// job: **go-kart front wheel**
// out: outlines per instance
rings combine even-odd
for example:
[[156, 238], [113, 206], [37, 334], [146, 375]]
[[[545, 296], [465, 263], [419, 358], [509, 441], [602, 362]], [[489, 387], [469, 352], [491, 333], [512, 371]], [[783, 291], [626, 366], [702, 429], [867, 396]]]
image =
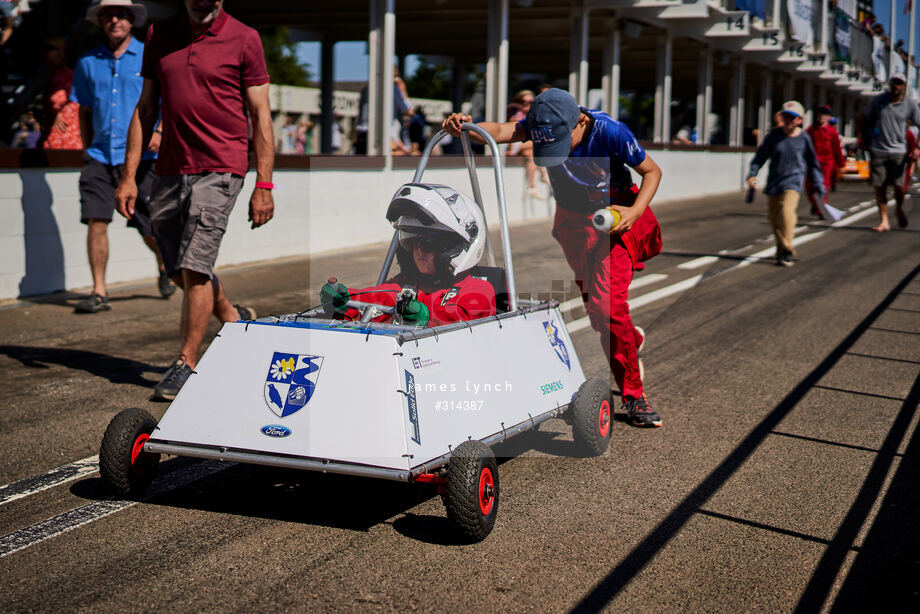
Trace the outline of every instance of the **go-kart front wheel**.
[[150, 485], [155, 475], [160, 455], [143, 451], [143, 447], [158, 423], [147, 411], [137, 408], [129, 408], [118, 413], [110, 422], [103, 437], [99, 457], [100, 474], [106, 486], [120, 496], [137, 497], [142, 495]]
[[611, 435], [612, 419], [612, 413], [610, 401], [610, 388], [603, 379], [593, 378], [585, 381], [579, 389], [571, 405], [571, 418], [573, 426], [573, 438], [579, 454], [583, 456], [601, 456], [608, 447]]
[[443, 498], [449, 519], [468, 537], [477, 541], [484, 539], [492, 530], [497, 516], [500, 488], [497, 462], [491, 449], [479, 441], [471, 440], [463, 443], [453, 450], [448, 465], [446, 484], [446, 491]]

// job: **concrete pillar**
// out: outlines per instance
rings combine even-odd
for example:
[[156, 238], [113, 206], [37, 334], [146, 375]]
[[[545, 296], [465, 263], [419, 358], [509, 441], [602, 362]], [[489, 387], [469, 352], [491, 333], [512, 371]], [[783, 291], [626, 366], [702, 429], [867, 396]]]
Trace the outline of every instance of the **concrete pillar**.
[[334, 41], [329, 36], [324, 36], [321, 45], [321, 118], [320, 122], [321, 142], [321, 153], [327, 154], [332, 153], [332, 125], [334, 121], [333, 106], [334, 76], [334, 61], [333, 57]]
[[844, 128], [844, 136], [851, 138], [856, 136], [856, 115], [858, 110], [855, 97], [851, 96], [847, 96], [845, 105], [847, 110], [846, 113], [846, 124]]
[[619, 118], [620, 66], [621, 33], [617, 21], [611, 19], [605, 22], [602, 87], [603, 93], [603, 108], [614, 120]]
[[801, 101], [805, 110], [805, 115], [803, 125], [805, 127], [811, 126], [814, 121], [814, 88], [813, 83], [809, 80], [805, 80], [803, 84], [803, 100]]
[[390, 143], [394, 104], [393, 97], [393, 59], [395, 51], [395, 0], [370, 0], [370, 30], [368, 39], [369, 59], [368, 112], [369, 123], [368, 142], [368, 155], [385, 155], [387, 168], [391, 167], [391, 150]]
[[729, 146], [740, 146], [742, 141], [743, 124], [744, 116], [744, 94], [745, 66], [743, 60], [735, 60], [732, 65], [732, 72], [730, 90]]
[[774, 112], [772, 72], [768, 70], [762, 71], [761, 90], [761, 101], [758, 112], [758, 123], [761, 133], [761, 140], [771, 130], [773, 125], [772, 118]]
[[712, 105], [712, 86], [713, 66], [714, 60], [712, 50], [709, 46], [701, 50], [698, 67], [698, 80], [696, 106], [696, 112], [697, 144], [709, 145], [711, 128], [709, 124]]
[[653, 138], [656, 143], [668, 143], [670, 139], [670, 121], [671, 115], [670, 111], [672, 94], [672, 64], [673, 38], [668, 34], [659, 37], [657, 43], [657, 63], [655, 97], [654, 123]]
[[820, 24], [819, 29], [820, 41], [819, 52], [826, 53], [829, 51], [830, 47], [827, 42], [828, 32], [828, 14], [829, 2], [826, 1], [820, 2], [821, 7], [820, 10]]
[[486, 121], [503, 122], [507, 119], [508, 89], [508, 0], [489, 0], [488, 55], [486, 71]]
[[889, 79], [893, 73], [896, 53], [894, 51], [894, 46], [898, 38], [896, 25], [897, 21], [897, 18], [896, 0], [891, 0], [890, 5], [890, 27], [888, 31], [889, 39], [889, 44], [888, 48], [889, 52], [888, 75]]
[[587, 105], [588, 75], [588, 46], [589, 24], [589, 10], [583, 4], [582, 0], [577, 0], [572, 3], [570, 18], [570, 54], [569, 91], [581, 106]]
[[787, 74], [783, 84], [783, 102], [794, 99], [795, 95], [795, 81], [792, 76]]

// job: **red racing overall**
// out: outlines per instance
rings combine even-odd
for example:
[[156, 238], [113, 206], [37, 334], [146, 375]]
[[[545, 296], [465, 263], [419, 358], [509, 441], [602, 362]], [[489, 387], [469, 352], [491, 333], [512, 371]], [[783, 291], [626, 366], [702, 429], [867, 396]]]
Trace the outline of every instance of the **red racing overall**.
[[[379, 286], [358, 290], [348, 289], [353, 300], [388, 306], [395, 306], [399, 293], [404, 286], [416, 286], [417, 294], [416, 299], [426, 305], [429, 311], [429, 326], [436, 326], [453, 322], [471, 320], [496, 314], [496, 300], [494, 290], [490, 282], [467, 275], [456, 278], [448, 287], [427, 291], [408, 282], [401, 274]], [[361, 316], [356, 309], [349, 309], [345, 315], [346, 319], [356, 319]], [[387, 321], [391, 316], [385, 314], [374, 321]]]
[[582, 108], [593, 120], [588, 133], [562, 164], [547, 168], [557, 203], [553, 234], [561, 246], [583, 296], [592, 327], [601, 334], [601, 344], [625, 403], [627, 397], [642, 397], [643, 387], [638, 364], [638, 347], [642, 341], [631, 320], [627, 298], [634, 271], [645, 267], [642, 263], [661, 252], [661, 231], [650, 205], [628, 231], [619, 236], [598, 232], [591, 223], [593, 212], [611, 204], [628, 206], [634, 202], [638, 191], [628, 167], [636, 167], [645, 160], [646, 154], [628, 127], [603, 113]]

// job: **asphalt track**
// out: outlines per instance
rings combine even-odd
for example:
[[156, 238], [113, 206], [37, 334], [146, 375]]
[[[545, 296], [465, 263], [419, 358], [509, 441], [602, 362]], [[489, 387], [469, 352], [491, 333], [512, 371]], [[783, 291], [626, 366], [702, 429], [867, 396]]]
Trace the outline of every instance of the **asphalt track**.
[[[664, 428], [646, 431], [625, 425], [619, 406], [609, 453], [595, 460], [572, 457], [571, 428], [558, 419], [500, 446], [502, 493], [497, 527], [483, 543], [467, 545], [453, 531], [433, 490], [387, 482], [186, 459], [164, 459], [150, 495], [141, 502], [112, 500], [102, 488], [94, 458], [107, 422], [123, 407], [142, 406], [159, 418], [167, 406], [149, 401], [150, 390], [175, 352], [179, 300], [159, 300], [153, 283], [113, 288], [113, 311], [86, 317], [72, 314], [73, 296], [56, 296], [0, 308], [0, 567], [0, 611], [520, 611], [715, 612], [920, 611], [920, 432], [917, 428], [920, 385], [920, 207], [908, 200], [913, 227], [878, 235], [866, 185], [842, 185], [831, 201], [849, 214], [834, 228], [813, 222], [802, 204], [799, 260], [793, 269], [775, 267], [762, 198], [747, 206], [740, 195], [659, 204], [666, 250], [638, 275], [631, 291], [634, 319], [648, 331], [646, 391], [664, 419]], [[253, 305], [260, 314], [293, 312], [313, 303], [321, 281], [333, 274], [355, 286], [375, 280], [383, 246], [322, 257], [224, 270], [221, 275], [234, 301]], [[567, 268], [545, 221], [514, 227], [512, 242], [520, 293], [574, 298]], [[584, 310], [573, 300], [567, 318], [587, 375], [604, 377], [607, 372], [596, 334], [584, 322]]]

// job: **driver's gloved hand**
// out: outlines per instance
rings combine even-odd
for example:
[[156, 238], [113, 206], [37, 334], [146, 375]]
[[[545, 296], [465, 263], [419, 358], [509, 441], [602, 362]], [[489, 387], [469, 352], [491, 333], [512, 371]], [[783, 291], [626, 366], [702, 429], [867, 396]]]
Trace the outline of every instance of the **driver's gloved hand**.
[[320, 291], [320, 300], [324, 312], [327, 317], [331, 317], [335, 314], [344, 314], [347, 310], [347, 303], [349, 299], [349, 293], [346, 285], [338, 281], [336, 277], [331, 277], [322, 287]]
[[430, 318], [429, 310], [425, 304], [413, 298], [411, 301], [402, 302], [398, 304], [398, 311], [401, 316], [404, 323], [419, 326], [427, 326]]

